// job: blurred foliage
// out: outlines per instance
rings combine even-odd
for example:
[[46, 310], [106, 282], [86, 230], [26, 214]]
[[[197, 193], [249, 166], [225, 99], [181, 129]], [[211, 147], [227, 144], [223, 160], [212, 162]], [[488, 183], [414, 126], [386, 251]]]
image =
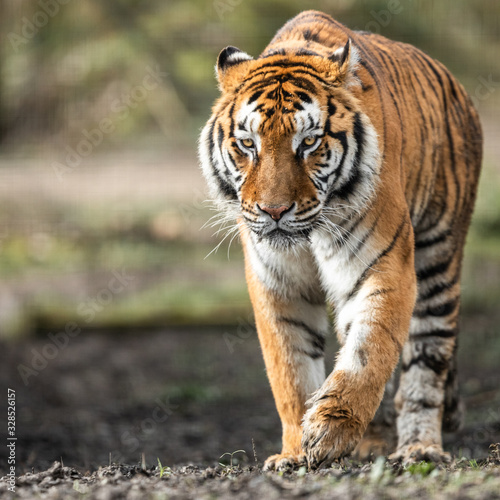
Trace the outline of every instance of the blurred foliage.
[[[192, 144], [198, 129], [208, 115], [210, 105], [217, 94], [213, 68], [218, 52], [226, 45], [235, 45], [256, 56], [262, 51], [277, 29], [287, 20], [306, 8], [316, 8], [332, 15], [352, 28], [376, 31], [393, 38], [415, 44], [444, 62], [474, 92], [478, 77], [491, 75], [494, 81], [500, 80], [498, 53], [500, 46], [500, 2], [493, 0], [325, 0], [308, 3], [298, 0], [171, 0], [164, 2], [149, 0], [78, 1], [46, 0], [2, 0], [0, 7], [0, 27], [2, 34], [0, 93], [0, 116], [3, 147], [38, 145], [55, 149], [77, 144], [84, 130], [93, 130], [104, 117], [114, 121], [116, 131], [105, 138], [109, 146], [120, 144], [132, 137], [147, 137], [147, 141], [170, 145], [185, 141]], [[141, 83], [149, 68], [157, 68], [161, 70], [161, 82], [141, 100], [129, 106], [127, 115], [116, 111]]]
[[[170, 161], [182, 176], [195, 166], [194, 154], [183, 165], [163, 150], [194, 152], [199, 129], [209, 115], [211, 104], [218, 93], [213, 68], [218, 53], [224, 46], [235, 45], [257, 57], [285, 21], [308, 7], [323, 11], [354, 29], [374, 31], [416, 45], [449, 66], [476, 100], [490, 143], [465, 259], [463, 304], [465, 313], [490, 320], [484, 327], [497, 329], [500, 274], [500, 176], [496, 125], [500, 99], [500, 2], [496, 0], [320, 0], [308, 3], [297, 0], [112, 0], [0, 0], [0, 152], [40, 157], [60, 158], [61, 163], [70, 163], [83, 139], [100, 142], [95, 168], [102, 169], [102, 153], [126, 147], [132, 150], [160, 151], [159, 170]], [[244, 281], [241, 250], [236, 243], [231, 250], [231, 262], [227, 262], [227, 245], [207, 260], [203, 259], [223, 236], [210, 237], [213, 231], [197, 231], [213, 213], [199, 208], [199, 193], [188, 193], [183, 207], [159, 195], [153, 200], [145, 187], [141, 198], [126, 193], [119, 203], [104, 190], [102, 198], [81, 196], [78, 173], [66, 176], [57, 193], [71, 191], [72, 197], [57, 197], [43, 185], [36, 189], [44, 174], [51, 184], [59, 182], [47, 161], [38, 169], [22, 169], [22, 161], [11, 170], [21, 169], [35, 187], [24, 197], [4, 195], [0, 202], [0, 332], [4, 335], [26, 333], [39, 327], [56, 328], [70, 320], [84, 321], [77, 308], [105, 290], [112, 271], [124, 267], [137, 278], [131, 288], [113, 298], [88, 327], [159, 324], [163, 322], [229, 323], [248, 322], [250, 307]], [[138, 183], [144, 181], [141, 160], [135, 157]], [[89, 171], [86, 182], [111, 182]], [[9, 154], [3, 164], [9, 166]]]

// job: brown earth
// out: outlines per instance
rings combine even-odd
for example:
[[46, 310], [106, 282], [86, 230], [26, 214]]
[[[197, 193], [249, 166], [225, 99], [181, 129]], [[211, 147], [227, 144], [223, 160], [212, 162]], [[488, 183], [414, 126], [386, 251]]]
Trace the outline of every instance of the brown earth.
[[[387, 498], [397, 498], [398, 484], [410, 474], [390, 467], [373, 472], [371, 466], [360, 466], [347, 462], [325, 472], [279, 476], [262, 474], [259, 467], [265, 458], [280, 448], [280, 425], [266, 378], [257, 339], [252, 326], [242, 324], [238, 328], [182, 329], [126, 334], [122, 332], [83, 332], [73, 337], [58, 336], [59, 347], [54, 347], [56, 337], [47, 332], [34, 340], [1, 345], [2, 387], [16, 390], [16, 453], [17, 493], [20, 498], [30, 498], [52, 491], [50, 498], [77, 498], [82, 493], [90, 493], [93, 498], [153, 498], [156, 493], [173, 498], [225, 498], [239, 492], [242, 498], [283, 498], [290, 495], [326, 498], [330, 487], [350, 498], [364, 497], [367, 487], [374, 492], [384, 484], [388, 487]], [[499, 467], [486, 461], [489, 444], [500, 442], [500, 420], [494, 397], [495, 385], [484, 384], [465, 398], [473, 415], [479, 419], [456, 435], [446, 436], [446, 447], [458, 458], [465, 456], [450, 472], [443, 471], [439, 481], [452, 484], [458, 470], [469, 464], [469, 459], [476, 458], [484, 476], [464, 476], [478, 496], [470, 498], [495, 498], [489, 488], [482, 497], [483, 479], [492, 477], [500, 493]], [[487, 372], [477, 373], [477, 367], [463, 368], [462, 375], [465, 388], [472, 377], [493, 383], [497, 379]], [[416, 497], [426, 497], [428, 484], [412, 480]], [[173, 470], [159, 478], [158, 459]], [[221, 467], [218, 462], [229, 463], [229, 454], [237, 450], [245, 450], [233, 455], [233, 467]], [[1, 453], [0, 474], [7, 474], [6, 454]], [[7, 396], [0, 400], [0, 415], [7, 415]], [[0, 495], [9, 495], [5, 478], [0, 484]], [[333, 360], [334, 345], [332, 341], [327, 359]], [[64, 465], [52, 465], [55, 460]]]

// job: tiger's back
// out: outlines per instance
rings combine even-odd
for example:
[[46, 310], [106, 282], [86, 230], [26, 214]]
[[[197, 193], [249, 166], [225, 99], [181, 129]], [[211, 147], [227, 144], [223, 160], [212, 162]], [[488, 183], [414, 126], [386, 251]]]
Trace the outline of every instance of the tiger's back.
[[[400, 181], [404, 187], [413, 225], [416, 229], [434, 223], [449, 210], [469, 212], [474, 202], [482, 157], [482, 136], [479, 118], [470, 98], [462, 86], [444, 66], [412, 45], [390, 40], [380, 35], [369, 32], [352, 31], [321, 12], [308, 11], [291, 20], [278, 32], [261, 56], [265, 56], [296, 45], [298, 52], [331, 54], [331, 51], [343, 46], [349, 38], [358, 51], [359, 63], [355, 73], [361, 85], [352, 87], [352, 94], [360, 100], [376, 129], [383, 149], [393, 155], [400, 152]], [[454, 192], [450, 192], [445, 186], [450, 175], [454, 177]], [[467, 224], [467, 216], [462, 223]]]
[[[305, 459], [313, 467], [356, 450], [360, 456], [389, 452], [387, 416], [392, 414], [390, 398], [381, 402], [384, 389], [401, 355], [401, 376], [395, 402], [397, 413], [397, 449], [392, 458], [406, 460], [449, 460], [441, 445], [441, 428], [456, 429], [460, 419], [456, 374], [456, 341], [460, 295], [460, 273], [463, 248], [475, 198], [481, 162], [482, 138], [478, 116], [463, 88], [442, 65], [414, 47], [365, 32], [354, 32], [321, 12], [306, 11], [286, 23], [256, 60], [232, 46], [219, 54], [217, 70], [221, 94], [200, 139], [200, 159], [214, 200], [237, 219], [245, 254], [247, 280], [266, 367], [283, 427], [283, 451], [267, 460], [266, 467], [280, 469], [299, 464]], [[333, 372], [325, 379], [323, 352], [328, 322], [326, 303], [335, 308], [336, 330], [341, 346]]]

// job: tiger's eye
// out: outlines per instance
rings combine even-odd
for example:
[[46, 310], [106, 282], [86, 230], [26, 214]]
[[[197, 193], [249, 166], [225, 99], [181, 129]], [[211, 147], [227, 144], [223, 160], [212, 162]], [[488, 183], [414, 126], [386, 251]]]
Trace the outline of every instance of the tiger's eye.
[[247, 148], [253, 148], [254, 146], [254, 141], [252, 139], [246, 138], [248, 139], [244, 139], [241, 141], [243, 145]]
[[316, 138], [315, 136], [307, 136], [303, 141], [303, 143], [304, 145], [309, 147], [314, 145], [315, 144], [317, 139]]

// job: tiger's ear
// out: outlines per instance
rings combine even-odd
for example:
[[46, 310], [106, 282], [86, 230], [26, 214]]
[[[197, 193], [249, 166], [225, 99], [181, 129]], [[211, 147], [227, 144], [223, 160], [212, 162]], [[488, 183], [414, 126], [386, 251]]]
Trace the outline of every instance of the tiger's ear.
[[328, 59], [333, 65], [329, 73], [328, 77], [331, 81], [344, 86], [349, 86], [357, 83], [358, 80], [355, 73], [355, 69], [359, 61], [358, 51], [353, 47], [350, 39], [348, 39], [345, 45], [334, 52]]
[[219, 83], [219, 87], [222, 92], [226, 92], [236, 87], [240, 83], [245, 72], [248, 68], [248, 63], [254, 59], [251, 56], [237, 48], [232, 46], [228, 46], [221, 51], [218, 56], [216, 66], [216, 71], [217, 79]]

